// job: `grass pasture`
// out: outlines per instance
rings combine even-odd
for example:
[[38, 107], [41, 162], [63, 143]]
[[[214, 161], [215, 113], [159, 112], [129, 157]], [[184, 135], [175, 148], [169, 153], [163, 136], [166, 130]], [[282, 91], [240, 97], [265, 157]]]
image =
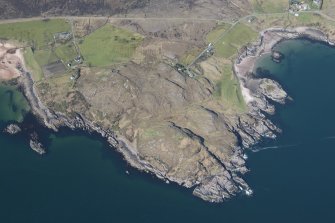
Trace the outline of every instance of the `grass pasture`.
[[43, 76], [43, 72], [40, 66], [36, 60], [33, 52], [31, 48], [30, 49], [29, 47], [24, 50], [23, 54], [25, 61], [26, 65], [30, 71], [32, 75], [33, 80], [36, 82], [37, 82], [43, 79], [44, 75]]
[[215, 93], [215, 96], [222, 100], [232, 107], [241, 112], [246, 110], [246, 105], [242, 95], [239, 82], [233, 73], [232, 69], [231, 64], [225, 64], [224, 66], [223, 64], [222, 74], [222, 78], [217, 84], [217, 89]]
[[77, 52], [73, 43], [69, 43], [62, 45], [58, 46], [55, 50], [56, 55], [65, 63], [66, 63], [73, 60], [76, 56], [78, 56]]
[[251, 3], [253, 7], [255, 13], [276, 13], [285, 12], [285, 10], [287, 10], [289, 6], [289, 0], [251, 0]]
[[42, 50], [34, 51], [34, 56], [38, 64], [42, 67], [50, 63], [57, 61], [58, 59], [57, 55], [52, 51], [54, 50], [49, 49], [46, 49]]
[[48, 44], [53, 41], [53, 35], [58, 32], [70, 31], [70, 26], [65, 20], [61, 19], [53, 19], [47, 21], [37, 20], [39, 21], [20, 22], [5, 24], [0, 24], [0, 38], [7, 39], [16, 40], [24, 43], [30, 45], [34, 45], [36, 49], [42, 48]]
[[258, 35], [258, 33], [248, 26], [242, 23], [239, 23], [225, 34], [215, 45], [215, 52], [216, 56], [222, 57], [225, 58], [229, 58], [237, 54], [238, 50], [244, 45], [257, 39]]
[[79, 46], [81, 52], [84, 58], [88, 65], [99, 67], [102, 67], [118, 63], [127, 61], [134, 53], [136, 48], [142, 40], [142, 36], [123, 29], [117, 28], [109, 24], [97, 30], [91, 34], [84, 38], [83, 42]]
[[231, 25], [227, 24], [223, 23], [224, 24], [221, 24], [216, 27], [207, 35], [206, 39], [207, 43], [212, 43], [219, 39], [220, 37], [220, 36], [224, 34], [224, 32], [228, 30], [230, 26]]
[[327, 14], [329, 16], [335, 17], [335, 0], [324, 0], [323, 3], [322, 9], [323, 13]]
[[180, 60], [181, 63], [185, 65], [188, 65], [192, 63], [203, 50], [204, 49], [202, 49], [198, 47], [194, 47], [193, 49], [189, 51], [184, 55], [182, 57]]

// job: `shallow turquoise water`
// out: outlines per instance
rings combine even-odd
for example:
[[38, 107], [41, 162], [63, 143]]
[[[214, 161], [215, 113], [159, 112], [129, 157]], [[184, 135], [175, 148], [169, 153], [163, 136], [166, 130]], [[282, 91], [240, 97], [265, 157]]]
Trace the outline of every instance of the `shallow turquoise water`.
[[14, 120], [18, 121], [22, 121], [24, 116], [29, 110], [29, 106], [27, 102], [21, 92], [17, 91], [14, 87], [6, 85], [0, 85], [0, 114], [1, 120], [6, 121]]
[[[80, 132], [62, 131], [56, 134], [52, 134], [40, 127], [39, 131], [44, 133], [44, 140], [50, 144], [48, 156], [42, 157], [38, 156], [28, 148], [26, 139], [23, 134], [12, 137], [0, 133], [0, 222], [25, 222], [29, 223], [44, 222], [230, 222], [256, 222], [260, 223], [275, 222], [302, 222], [306, 223], [325, 222], [334, 222], [335, 178], [335, 138], [328, 138], [335, 136], [335, 87], [335, 49], [320, 44], [302, 40], [282, 42], [278, 47], [286, 56], [282, 64], [275, 64], [266, 56], [260, 60], [259, 66], [271, 71], [271, 76], [280, 82], [295, 100], [285, 106], [278, 106], [277, 114], [271, 118], [283, 129], [283, 133], [277, 140], [260, 143], [256, 148], [265, 150], [249, 154], [249, 166], [251, 171], [245, 178], [254, 190], [255, 194], [252, 198], [241, 196], [223, 204], [210, 204], [193, 197], [190, 190], [184, 189], [173, 184], [168, 185], [146, 174], [140, 173], [127, 166], [120, 156], [97, 137]], [[8, 101], [0, 100], [0, 108], [8, 106]], [[125, 174], [126, 169], [130, 171], [130, 175]]]

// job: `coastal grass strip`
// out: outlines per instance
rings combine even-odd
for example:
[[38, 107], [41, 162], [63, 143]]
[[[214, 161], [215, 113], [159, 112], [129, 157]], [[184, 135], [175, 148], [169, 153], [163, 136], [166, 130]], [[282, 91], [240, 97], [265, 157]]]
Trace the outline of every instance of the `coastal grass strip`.
[[37, 62], [35, 58], [31, 48], [30, 47], [26, 47], [28, 48], [25, 48], [23, 54], [26, 66], [27, 66], [30, 71], [32, 75], [33, 80], [36, 82], [37, 82], [43, 79], [44, 75], [43, 76], [43, 72], [40, 66]]

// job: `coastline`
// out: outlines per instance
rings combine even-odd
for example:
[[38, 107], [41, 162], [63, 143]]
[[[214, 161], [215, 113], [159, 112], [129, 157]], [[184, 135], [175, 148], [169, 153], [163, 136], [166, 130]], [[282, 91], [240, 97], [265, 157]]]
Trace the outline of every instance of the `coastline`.
[[[294, 28], [271, 28], [261, 31], [258, 39], [256, 42], [252, 43], [243, 50], [239, 54], [233, 65], [233, 70], [240, 83], [242, 91], [242, 94], [245, 100], [254, 111], [254, 109], [258, 110], [259, 109], [272, 115], [275, 111], [274, 107], [268, 104], [266, 99], [269, 95], [264, 94], [264, 92], [260, 92], [252, 91], [250, 85], [253, 80], [257, 80], [252, 73], [255, 67], [257, 61], [261, 56], [272, 53], [275, 46], [284, 41], [292, 39], [306, 38], [307, 39], [324, 43], [330, 46], [335, 45], [332, 41], [328, 39], [326, 35], [320, 30], [308, 27], [298, 27]], [[285, 98], [282, 100], [276, 101], [280, 103], [285, 103]], [[282, 89], [280, 85], [276, 86], [278, 87]], [[277, 83], [273, 81], [276, 85]]]
[[[166, 181], [172, 181], [189, 188], [195, 187], [193, 194], [205, 200], [215, 202], [221, 202], [227, 198], [232, 197], [238, 193], [244, 191], [247, 195], [253, 192], [240, 176], [248, 171], [245, 166], [245, 159], [243, 158], [244, 149], [248, 148], [255, 144], [264, 137], [272, 138], [276, 138], [276, 133], [281, 131], [271, 121], [266, 118], [263, 112], [273, 114], [274, 112], [274, 105], [270, 104], [269, 99], [277, 99], [278, 102], [284, 103], [287, 98], [287, 95], [277, 82], [271, 81], [269, 83], [276, 87], [278, 98], [268, 92], [261, 91], [259, 87], [263, 82], [261, 84], [261, 79], [255, 79], [251, 73], [258, 58], [263, 55], [272, 52], [273, 47], [282, 41], [289, 39], [295, 39], [304, 37], [329, 43], [324, 34], [321, 35], [319, 30], [315, 30], [305, 27], [301, 27], [293, 29], [285, 29], [273, 28], [262, 31], [259, 40], [249, 46], [243, 51], [239, 55], [234, 64], [234, 73], [238, 78], [243, 92], [243, 96], [247, 103], [250, 110], [247, 119], [239, 120], [238, 127], [233, 126], [230, 128], [241, 140], [242, 147], [236, 146], [236, 159], [232, 158], [231, 162], [224, 163], [222, 176], [216, 176], [203, 182], [184, 181], [184, 179], [170, 178], [164, 172], [154, 168], [150, 163], [140, 157], [134, 145], [124, 137], [116, 135], [113, 131], [103, 129], [80, 114], [76, 114], [74, 118], [68, 117], [60, 113], [56, 113], [44, 106], [39, 97], [30, 74], [25, 68], [20, 68], [21, 76], [19, 82], [23, 92], [31, 106], [32, 112], [46, 127], [55, 131], [62, 127], [67, 127], [73, 130], [78, 129], [90, 132], [95, 132], [99, 134], [108, 141], [109, 145], [114, 148], [123, 155], [124, 159], [133, 167], [142, 171], [149, 172]], [[308, 33], [318, 33], [314, 36]], [[239, 168], [240, 170], [233, 172]]]

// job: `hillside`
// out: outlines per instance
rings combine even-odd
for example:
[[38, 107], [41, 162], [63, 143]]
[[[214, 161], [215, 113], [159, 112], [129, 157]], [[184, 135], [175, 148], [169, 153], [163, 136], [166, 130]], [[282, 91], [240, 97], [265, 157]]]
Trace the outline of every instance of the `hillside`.
[[237, 18], [241, 15], [246, 13], [251, 8], [248, 0], [236, 0], [232, 1], [224, 0], [225, 1], [217, 0], [212, 1], [206, 0], [197, 0], [193, 1], [187, 0], [168, 0], [164, 1], [160, 0], [104, 0], [74, 0], [70, 1], [66, 0], [34, 0], [30, 1], [20, 0], [0, 0], [0, 18], [3, 19], [28, 17], [60, 15], [112, 15], [119, 14], [123, 16], [127, 14], [134, 14], [142, 16], [169, 17], [175, 16], [182, 17], [187, 16], [213, 18]]

